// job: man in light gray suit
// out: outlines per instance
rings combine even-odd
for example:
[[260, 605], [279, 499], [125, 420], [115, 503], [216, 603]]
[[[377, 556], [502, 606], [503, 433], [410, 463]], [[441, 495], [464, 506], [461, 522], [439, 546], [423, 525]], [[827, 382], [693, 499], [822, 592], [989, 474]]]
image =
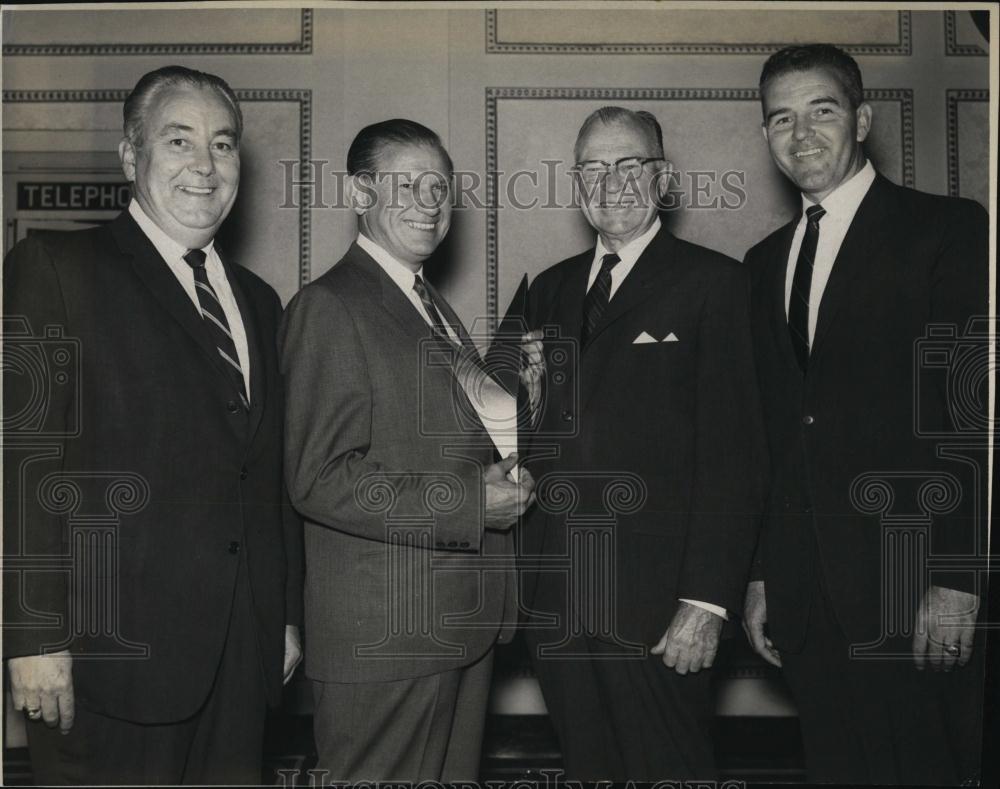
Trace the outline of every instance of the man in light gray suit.
[[459, 369], [480, 370], [479, 355], [457, 316], [424, 277], [423, 264], [445, 237], [450, 223], [451, 162], [436, 133], [412, 121], [390, 120], [364, 128], [348, 150], [349, 196], [359, 220], [359, 237], [339, 263], [295, 297], [285, 313], [279, 344], [287, 390], [286, 478], [293, 503], [306, 519], [306, 673], [313, 682], [315, 705], [314, 731], [324, 780], [470, 780], [477, 776], [494, 643], [511, 635], [515, 614], [513, 574], [503, 568], [513, 557], [511, 526], [530, 502], [533, 481], [526, 471], [513, 481], [514, 454], [496, 463], [494, 445], [470, 400], [478, 399]]

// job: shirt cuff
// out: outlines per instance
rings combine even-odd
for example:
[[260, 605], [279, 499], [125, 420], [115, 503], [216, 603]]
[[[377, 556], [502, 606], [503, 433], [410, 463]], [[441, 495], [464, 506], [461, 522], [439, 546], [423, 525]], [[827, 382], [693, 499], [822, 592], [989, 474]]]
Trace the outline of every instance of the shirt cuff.
[[709, 603], [701, 601], [689, 599], [679, 598], [680, 602], [684, 602], [706, 610], [719, 616], [727, 621], [729, 619], [727, 610], [725, 608]]

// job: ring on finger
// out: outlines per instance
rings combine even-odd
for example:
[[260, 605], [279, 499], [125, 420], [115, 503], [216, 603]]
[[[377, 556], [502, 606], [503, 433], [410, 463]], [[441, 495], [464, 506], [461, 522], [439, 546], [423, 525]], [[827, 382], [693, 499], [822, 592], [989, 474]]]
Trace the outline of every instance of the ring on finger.
[[952, 644], [944, 648], [945, 653], [951, 656], [956, 657], [961, 654], [961, 649], [960, 645], [956, 644]]

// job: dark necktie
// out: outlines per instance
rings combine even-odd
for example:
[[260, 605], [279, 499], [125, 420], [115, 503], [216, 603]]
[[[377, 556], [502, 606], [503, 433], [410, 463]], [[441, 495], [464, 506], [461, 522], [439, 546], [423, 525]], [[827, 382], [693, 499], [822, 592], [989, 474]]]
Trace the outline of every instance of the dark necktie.
[[593, 284], [585, 296], [583, 322], [581, 336], [581, 344], [585, 345], [597, 326], [610, 300], [611, 288], [611, 271], [620, 261], [618, 254], [610, 253], [603, 256], [600, 270]]
[[413, 289], [417, 294], [427, 313], [431, 320], [435, 333], [440, 338], [452, 344], [456, 343], [449, 334], [444, 323], [440, 313], [435, 304], [421, 276], [415, 275]]
[[192, 267], [195, 278], [196, 290], [205, 327], [212, 342], [216, 347], [231, 380], [245, 408], [249, 411], [249, 406], [243, 374], [235, 344], [222, 306], [208, 279], [205, 263], [207, 254], [198, 248], [187, 252], [182, 258]]
[[794, 271], [788, 311], [788, 324], [793, 347], [801, 369], [807, 371], [810, 349], [809, 330], [810, 295], [814, 263], [819, 233], [819, 224], [826, 211], [821, 205], [813, 205], [806, 210], [807, 224]]

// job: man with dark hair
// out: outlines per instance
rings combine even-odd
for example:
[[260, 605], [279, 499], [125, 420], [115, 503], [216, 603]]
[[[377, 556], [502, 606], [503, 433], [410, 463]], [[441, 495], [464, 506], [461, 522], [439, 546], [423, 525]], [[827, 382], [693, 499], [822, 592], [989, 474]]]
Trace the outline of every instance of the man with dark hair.
[[[5, 364], [4, 509], [4, 649], [15, 710], [24, 709], [35, 784], [259, 784], [266, 707], [279, 703], [282, 689], [300, 659], [301, 524], [287, 503], [281, 465], [283, 413], [275, 340], [281, 305], [271, 287], [220, 251], [213, 239], [235, 200], [240, 175], [240, 114], [232, 92], [220, 78], [174, 66], [147, 74], [126, 102], [125, 134], [118, 151], [134, 197], [128, 208], [108, 225], [72, 233], [38, 233], [17, 245], [5, 261], [4, 319], [21, 328], [5, 334], [5, 355], [23, 359], [35, 337], [60, 336], [79, 354], [42, 392], [24, 367]], [[18, 431], [19, 418], [41, 400], [45, 405], [45, 429]]]
[[494, 440], [472, 403], [497, 386], [482, 375], [478, 353], [457, 315], [425, 277], [424, 264], [449, 232], [451, 162], [436, 133], [412, 121], [397, 119], [368, 126], [356, 136], [348, 154], [349, 198], [358, 218], [359, 234], [340, 262], [293, 298], [283, 320], [279, 345], [287, 392], [286, 467], [291, 500], [306, 519], [306, 670], [315, 694], [314, 730], [323, 781], [470, 781], [477, 777], [495, 642], [512, 634], [514, 582], [503, 564], [512, 560], [511, 525], [530, 502], [532, 478], [525, 470], [514, 481], [515, 454], [495, 462]]
[[[801, 192], [801, 213], [749, 251], [754, 345], [770, 452], [771, 484], [754, 577], [747, 589], [744, 626], [757, 653], [783, 670], [798, 705], [809, 780], [821, 782], [952, 785], [974, 778], [980, 720], [981, 655], [974, 638], [978, 604], [976, 572], [954, 569], [962, 556], [976, 556], [985, 512], [985, 458], [975, 454], [986, 433], [965, 432], [966, 449], [942, 449], [936, 439], [966, 431], [943, 382], [921, 385], [914, 359], [922, 341], [944, 328], [971, 350], [971, 401], [986, 403], [985, 332], [977, 336], [974, 319], [987, 314], [987, 214], [974, 202], [925, 194], [895, 185], [874, 170], [862, 146], [873, 124], [873, 110], [863, 99], [860, 70], [850, 56], [827, 44], [781, 49], [768, 60], [761, 75], [763, 132], [775, 164]], [[985, 409], [971, 420], [985, 426]], [[934, 571], [934, 559], [953, 566]]]
[[[680, 240], [662, 227], [657, 212], [668, 185], [660, 125], [650, 113], [606, 106], [584, 120], [575, 147], [576, 200], [596, 235], [596, 246], [543, 271], [531, 285], [528, 312], [531, 339], [542, 338], [542, 352], [524, 372], [536, 427], [525, 439], [530, 453], [525, 462], [539, 481], [539, 505], [528, 516], [522, 535], [524, 595], [531, 612], [525, 631], [547, 706], [559, 738], [567, 776], [584, 780], [711, 779], [715, 772], [709, 729], [713, 714], [710, 674], [725, 619], [740, 608], [762, 506], [759, 458], [763, 451], [749, 332], [748, 282], [739, 264], [715, 252]], [[533, 571], [533, 560], [556, 567]]]

